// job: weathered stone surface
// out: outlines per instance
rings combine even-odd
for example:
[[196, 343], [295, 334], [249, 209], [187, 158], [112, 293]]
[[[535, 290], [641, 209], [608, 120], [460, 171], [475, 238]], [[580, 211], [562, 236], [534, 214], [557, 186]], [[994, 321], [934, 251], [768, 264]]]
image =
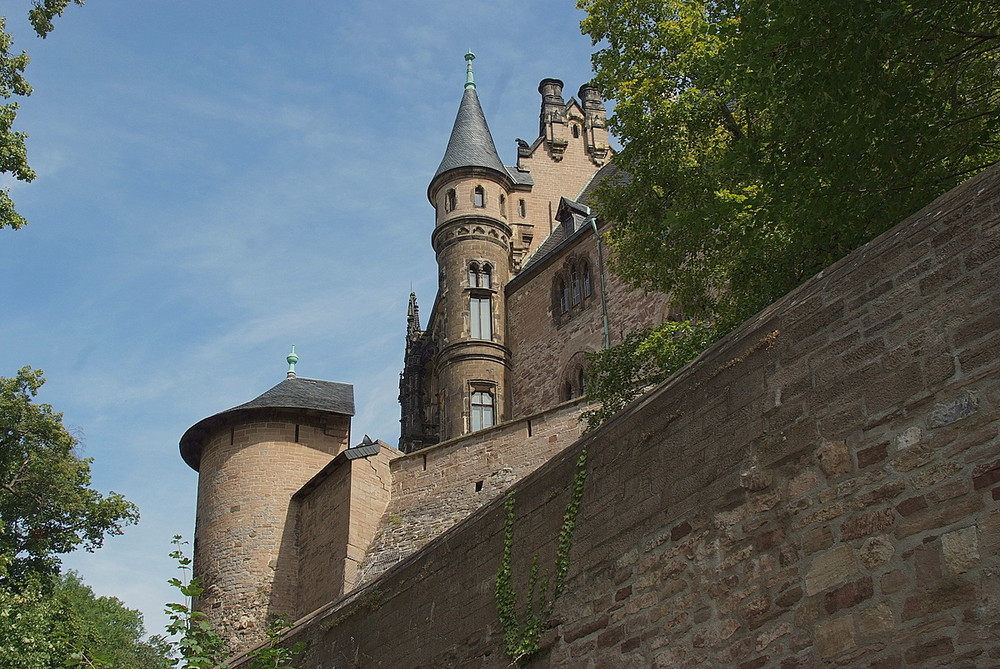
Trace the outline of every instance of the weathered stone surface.
[[980, 563], [981, 557], [979, 551], [978, 535], [976, 525], [944, 534], [941, 538], [942, 549], [945, 566], [951, 574], [962, 574], [975, 567]]
[[845, 583], [860, 573], [854, 558], [854, 550], [848, 545], [839, 545], [824, 553], [819, 555], [813, 559], [805, 576], [805, 586], [806, 594], [811, 596], [838, 584]]
[[826, 476], [832, 478], [851, 471], [851, 458], [845, 442], [841, 441], [830, 441], [821, 445], [817, 452], [817, 457], [819, 461], [820, 467]]
[[817, 651], [822, 658], [829, 658], [856, 647], [856, 641], [854, 627], [854, 619], [850, 616], [843, 616], [815, 625], [815, 643]]
[[895, 550], [892, 541], [888, 538], [884, 536], [875, 536], [868, 539], [863, 543], [858, 553], [858, 557], [862, 564], [869, 569], [873, 569], [878, 566], [887, 562], [893, 557]]

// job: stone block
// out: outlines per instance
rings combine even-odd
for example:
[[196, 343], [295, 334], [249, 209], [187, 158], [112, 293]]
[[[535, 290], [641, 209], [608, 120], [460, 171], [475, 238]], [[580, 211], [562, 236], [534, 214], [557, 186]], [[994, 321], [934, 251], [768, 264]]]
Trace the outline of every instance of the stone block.
[[851, 461], [850, 454], [845, 442], [841, 441], [830, 441], [822, 444], [817, 450], [817, 456], [821, 470], [829, 478], [833, 478], [851, 471]]
[[813, 595], [832, 587], [849, 581], [860, 573], [854, 558], [854, 551], [849, 545], [839, 545], [829, 551], [818, 556], [812, 560], [804, 579], [807, 595]]
[[943, 534], [941, 540], [943, 558], [946, 569], [952, 574], [962, 574], [978, 566], [981, 560], [979, 550], [978, 535], [976, 526], [971, 526]]
[[829, 658], [852, 649], [857, 645], [855, 636], [854, 621], [851, 616], [845, 616], [817, 624], [815, 628], [814, 635], [816, 649], [822, 658]]

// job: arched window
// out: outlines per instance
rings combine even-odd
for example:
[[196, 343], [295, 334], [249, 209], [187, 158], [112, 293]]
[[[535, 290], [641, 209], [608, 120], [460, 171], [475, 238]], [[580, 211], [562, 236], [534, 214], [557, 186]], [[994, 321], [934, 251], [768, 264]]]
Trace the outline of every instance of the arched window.
[[578, 125], [574, 124], [572, 126], [572, 133], [574, 138], [579, 138], [580, 134], [580, 129]]
[[456, 208], [457, 204], [457, 199], [456, 192], [454, 189], [450, 189], [446, 192], [445, 201], [445, 208], [446, 212], [452, 211]]
[[477, 263], [474, 262], [469, 264], [468, 279], [468, 284], [470, 288], [477, 287], [478, 283], [478, 279], [480, 271], [479, 266]]
[[565, 279], [560, 276], [557, 281], [557, 294], [559, 302], [559, 313], [562, 314], [568, 312], [570, 307], [569, 292]]
[[492, 392], [485, 390], [474, 390], [471, 395], [470, 418], [471, 431], [475, 431], [494, 426], [494, 398]]
[[481, 208], [485, 207], [485, 189], [481, 186], [477, 186], [474, 190], [473, 199], [474, 207]]
[[575, 306], [580, 303], [582, 298], [582, 294], [579, 270], [577, 265], [575, 262], [570, 265], [571, 293], [572, 304]]
[[524, 199], [520, 199], [518, 205], [519, 215], [522, 219], [526, 217], [526, 202]]
[[502, 217], [506, 218], [507, 214], [506, 209], [506, 197], [502, 193], [499, 197], [499, 204], [500, 212]]
[[476, 261], [469, 264], [469, 273], [468, 275], [470, 288], [492, 288], [492, 267], [488, 264], [479, 265]]
[[590, 297], [593, 293], [593, 282], [589, 263], [585, 260], [581, 262], [582, 270], [582, 285], [583, 297]]

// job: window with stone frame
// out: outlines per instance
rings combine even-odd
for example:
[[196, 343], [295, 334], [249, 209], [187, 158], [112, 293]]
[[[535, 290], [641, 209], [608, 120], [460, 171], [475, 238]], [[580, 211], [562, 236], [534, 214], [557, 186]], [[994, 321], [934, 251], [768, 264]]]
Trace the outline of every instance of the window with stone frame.
[[469, 263], [469, 271], [468, 276], [469, 284], [469, 288], [483, 288], [487, 289], [492, 288], [492, 267], [487, 263], [481, 263], [473, 261]]
[[455, 189], [450, 189], [446, 192], [445, 199], [445, 211], [450, 212], [455, 210], [457, 206], [457, 197]]
[[475, 339], [492, 340], [492, 298], [489, 296], [471, 295], [470, 298], [470, 337]]
[[495, 406], [493, 389], [473, 386], [470, 398], [470, 431], [476, 431], [492, 427], [495, 423]]
[[486, 200], [485, 189], [481, 186], [476, 186], [473, 193], [473, 201], [474, 207], [479, 208], [484, 208], [486, 205]]

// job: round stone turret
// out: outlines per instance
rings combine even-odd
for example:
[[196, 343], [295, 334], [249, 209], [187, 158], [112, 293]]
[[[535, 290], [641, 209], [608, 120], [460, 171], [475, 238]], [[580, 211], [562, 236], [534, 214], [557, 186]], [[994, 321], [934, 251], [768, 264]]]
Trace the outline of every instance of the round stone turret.
[[345, 384], [295, 377], [292, 369], [288, 378], [250, 402], [203, 419], [186, 431], [180, 442], [181, 457], [199, 473], [197, 513], [194, 546], [194, 576], [200, 578], [206, 590], [193, 605], [205, 613], [236, 653], [264, 638], [268, 622], [276, 615], [296, 616], [296, 572], [294, 528], [286, 526], [292, 495], [349, 445], [350, 421], [354, 411], [353, 387]]

